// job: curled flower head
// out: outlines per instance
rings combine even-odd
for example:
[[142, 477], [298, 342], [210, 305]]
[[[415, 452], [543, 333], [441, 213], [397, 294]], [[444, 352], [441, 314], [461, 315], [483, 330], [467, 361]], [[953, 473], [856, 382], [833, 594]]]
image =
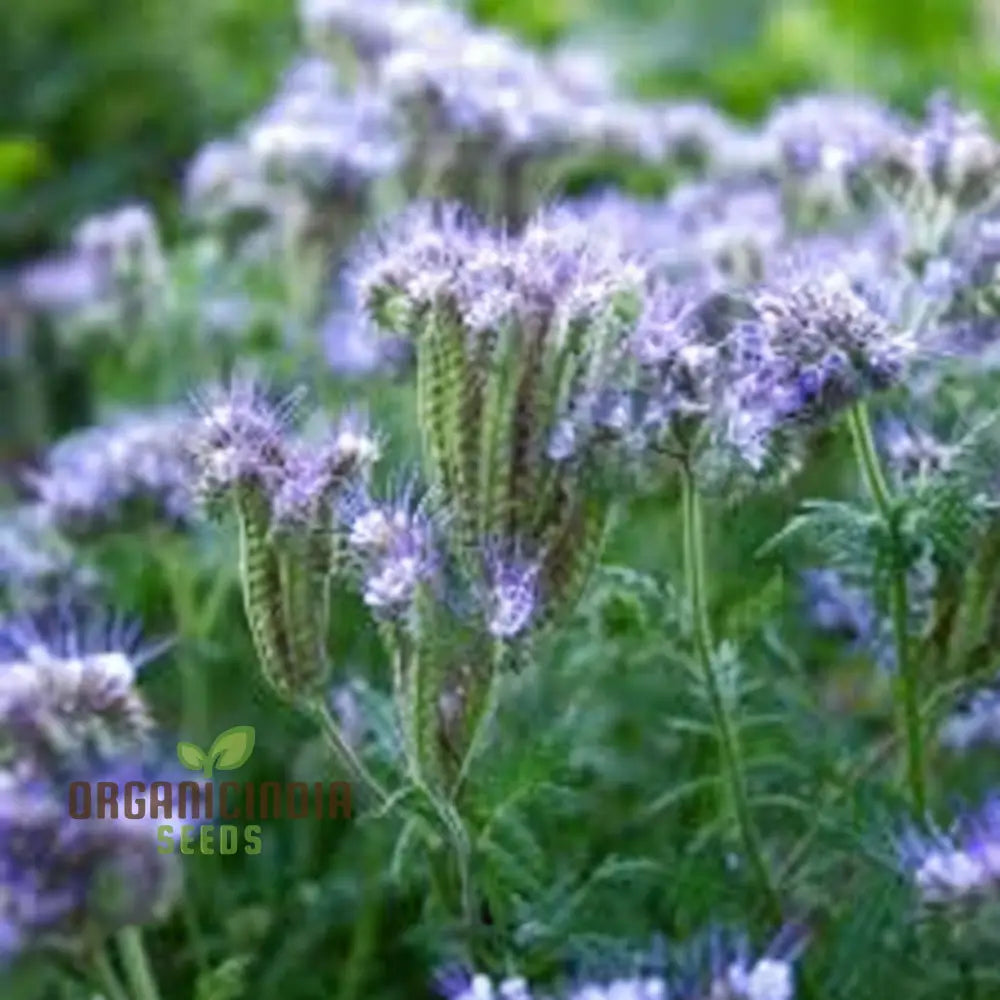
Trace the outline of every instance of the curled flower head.
[[620, 394], [615, 410], [621, 417], [618, 428], [603, 422], [622, 441], [639, 451], [693, 454], [706, 429], [723, 418], [722, 395], [731, 380], [732, 359], [727, 354], [725, 323], [720, 327], [713, 296], [699, 283], [658, 281], [647, 289], [645, 303], [633, 335], [632, 356], [637, 365], [628, 385], [632, 392]]
[[171, 409], [159, 412], [126, 414], [104, 425], [78, 431], [56, 443], [48, 453], [42, 470], [30, 477], [40, 506], [49, 524], [70, 536], [85, 536], [151, 522], [183, 527], [191, 518], [191, 498], [188, 486], [187, 441], [192, 428], [185, 414]]
[[842, 273], [822, 274], [792, 271], [785, 280], [780, 280], [751, 296], [751, 304], [767, 340], [770, 356], [767, 363], [748, 373], [746, 388], [766, 405], [768, 393], [775, 423], [790, 421], [805, 425], [826, 422], [853, 402], [898, 383], [914, 347], [870, 299], [860, 294], [848, 276]]
[[377, 613], [388, 616], [400, 616], [409, 608], [419, 587], [433, 580], [439, 565], [435, 526], [428, 499], [420, 494], [408, 483], [387, 501], [379, 502], [362, 493], [346, 499], [340, 515], [346, 526], [348, 544], [361, 571], [364, 602]]
[[336, 515], [346, 498], [360, 492], [380, 451], [379, 440], [360, 413], [346, 413], [317, 440], [292, 431], [291, 420], [300, 396], [295, 393], [276, 407], [267, 402], [256, 383], [238, 381], [230, 388], [207, 398], [194, 451], [200, 491], [216, 513], [227, 503], [236, 514], [241, 543], [241, 582], [249, 622], [265, 677], [280, 694], [293, 700], [312, 695], [327, 682], [328, 664], [325, 653], [331, 577], [340, 571], [341, 537]]
[[[557, 210], [540, 213], [517, 236], [467, 224], [456, 227], [454, 215], [429, 231], [421, 227], [409, 244], [391, 245], [366, 298], [373, 319], [391, 331], [400, 329], [391, 314], [410, 316], [407, 330], [416, 342], [420, 407], [432, 480], [450, 514], [458, 549], [471, 553], [484, 538], [516, 539], [528, 551], [544, 552], [538, 581], [547, 603], [560, 608], [585, 577], [584, 565], [595, 553], [607, 500], [583, 471], [594, 452], [589, 437], [581, 436], [571, 462], [552, 457], [555, 430], [584, 409], [589, 414], [618, 371], [629, 364], [628, 343], [644, 275], [612, 241], [596, 241], [573, 214]], [[403, 310], [383, 308], [394, 299], [405, 302]], [[471, 575], [483, 579], [482, 566]]]
[[276, 405], [271, 402], [260, 383], [250, 378], [238, 377], [227, 386], [214, 386], [194, 401], [199, 415], [189, 447], [195, 469], [195, 494], [210, 512], [215, 512], [240, 489], [261, 489], [267, 492], [275, 489], [287, 461], [284, 434], [301, 398], [298, 394], [290, 395]]
[[23, 775], [53, 777], [89, 763], [107, 762], [145, 745], [153, 727], [149, 711], [135, 684], [139, 668], [163, 648], [142, 644], [135, 626], [101, 615], [85, 615], [64, 607], [41, 616], [7, 622], [0, 633], [0, 720], [4, 734], [4, 765]]
[[420, 204], [409, 209], [389, 226], [362, 244], [351, 268], [353, 284], [361, 307], [370, 314], [374, 322], [386, 332], [413, 335], [420, 318], [443, 296], [453, 291], [457, 270], [474, 243], [474, 233], [469, 225], [467, 212], [455, 206]]
[[272, 514], [276, 526], [295, 525], [320, 531], [332, 529], [333, 497], [365, 483], [381, 451], [381, 442], [364, 415], [357, 411], [348, 411], [330, 426], [321, 440], [298, 440], [288, 446], [282, 478], [274, 493]]

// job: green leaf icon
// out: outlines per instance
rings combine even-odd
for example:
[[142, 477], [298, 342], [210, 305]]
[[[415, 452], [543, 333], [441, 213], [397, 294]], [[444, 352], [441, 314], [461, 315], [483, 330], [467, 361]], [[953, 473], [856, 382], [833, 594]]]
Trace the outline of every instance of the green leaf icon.
[[207, 757], [203, 750], [195, 744], [187, 742], [179, 742], [177, 745], [177, 755], [179, 760], [184, 767], [188, 769], [197, 771], [202, 770], [206, 763]]
[[232, 727], [220, 734], [215, 740], [209, 752], [210, 765], [221, 770], [233, 770], [243, 765], [250, 757], [253, 751], [255, 743], [255, 732], [254, 727], [246, 725]]

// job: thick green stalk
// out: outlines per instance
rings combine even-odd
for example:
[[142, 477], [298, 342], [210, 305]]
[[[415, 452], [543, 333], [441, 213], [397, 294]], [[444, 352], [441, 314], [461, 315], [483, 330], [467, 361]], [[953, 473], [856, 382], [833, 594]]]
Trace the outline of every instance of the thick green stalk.
[[145, 949], [140, 928], [136, 926], [128, 926], [117, 933], [117, 942], [126, 976], [134, 1000], [161, 1000], [156, 980]]
[[848, 419], [860, 472], [889, 533], [893, 548], [889, 595], [896, 663], [894, 683], [900, 730], [906, 748], [908, 784], [914, 810], [920, 817], [925, 814], [927, 805], [926, 770], [923, 730], [920, 715], [920, 693], [917, 661], [912, 655], [908, 624], [909, 604], [906, 568], [901, 551], [902, 545], [891, 493], [875, 446], [868, 410], [864, 403], [859, 402], [849, 410]]
[[720, 749], [723, 772], [732, 799], [744, 852], [758, 882], [771, 918], [780, 921], [781, 908], [770, 870], [750, 809], [738, 732], [728, 701], [720, 687], [713, 657], [714, 645], [708, 616], [705, 559], [700, 498], [691, 468], [684, 464], [681, 471], [685, 570], [687, 591], [690, 604], [695, 647], [709, 699]]

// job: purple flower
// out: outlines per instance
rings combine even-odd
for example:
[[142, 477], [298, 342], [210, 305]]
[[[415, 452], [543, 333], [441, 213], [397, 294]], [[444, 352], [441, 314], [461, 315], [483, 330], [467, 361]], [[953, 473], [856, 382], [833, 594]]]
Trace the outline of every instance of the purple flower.
[[874, 639], [878, 625], [878, 616], [869, 596], [859, 588], [850, 587], [835, 570], [825, 569], [807, 570], [803, 575], [806, 605], [812, 624], [824, 632], [841, 634], [855, 642], [866, 643]]
[[800, 97], [780, 106], [772, 112], [765, 126], [765, 136], [777, 147], [783, 168], [794, 176], [828, 172], [841, 173], [863, 168], [876, 161], [890, 149], [903, 133], [903, 123], [875, 101], [864, 96], [847, 94], [819, 94]]
[[184, 198], [186, 207], [191, 214], [211, 225], [219, 225], [234, 222], [240, 223], [248, 229], [254, 229], [263, 224], [280, 211], [273, 189], [264, 176], [261, 166], [244, 144], [235, 140], [215, 140], [203, 147], [188, 166], [184, 181]]
[[985, 202], [997, 191], [1000, 184], [1000, 147], [988, 131], [985, 120], [976, 112], [960, 112], [946, 93], [940, 93], [928, 102], [926, 119], [923, 128], [912, 140], [912, 154], [918, 172], [927, 177], [938, 192], [953, 196], [962, 207], [971, 208]]
[[776, 425], [786, 421], [812, 425], [826, 422], [852, 403], [899, 381], [913, 349], [909, 339], [854, 288], [846, 275], [834, 272], [822, 275], [809, 268], [760, 289], [750, 296], [750, 303], [766, 333], [776, 368], [748, 373], [746, 387], [752, 396], [756, 385], [764, 377], [781, 402], [774, 416]]
[[495, 638], [505, 640], [517, 638], [530, 628], [539, 606], [538, 579], [541, 567], [539, 563], [505, 555], [506, 546], [494, 544], [486, 550], [486, 590], [484, 600], [488, 631]]
[[402, 148], [394, 132], [390, 106], [380, 94], [361, 90], [348, 94], [340, 92], [331, 76], [300, 65], [295, 73], [288, 76], [278, 94], [247, 130], [247, 147], [264, 176], [279, 183], [294, 183], [311, 197], [355, 203], [361, 199], [372, 183], [396, 170], [402, 161]]
[[1000, 890], [1000, 801], [992, 797], [975, 813], [960, 818], [948, 832], [932, 828], [930, 832], [910, 830], [900, 839], [899, 848], [904, 867], [924, 903], [931, 905], [944, 905], [996, 895]]
[[396, 496], [383, 503], [375, 501], [362, 492], [345, 500], [339, 515], [346, 528], [348, 544], [361, 571], [364, 602], [377, 613], [393, 616], [401, 615], [409, 608], [419, 587], [435, 580], [439, 563], [435, 526], [427, 498], [421, 498], [410, 483], [396, 491]]
[[410, 607], [419, 587], [432, 579], [434, 566], [433, 555], [423, 546], [423, 540], [415, 535], [406, 533], [398, 535], [393, 546], [372, 568], [365, 578], [363, 597], [365, 604], [377, 612], [389, 615], [400, 614]]
[[737, 130], [736, 126], [711, 105], [701, 102], [680, 102], [664, 105], [658, 109], [658, 122], [668, 157], [680, 165], [701, 169], [706, 169], [724, 159]]
[[71, 536], [87, 535], [153, 521], [181, 527], [191, 519], [191, 498], [188, 485], [187, 446], [193, 423], [182, 412], [171, 410], [126, 414], [107, 424], [79, 431], [57, 442], [48, 452], [42, 471], [29, 477], [49, 524]]
[[188, 447], [195, 469], [195, 494], [210, 511], [218, 511], [221, 504], [231, 499], [235, 490], [249, 487], [262, 490], [269, 495], [280, 487], [288, 457], [285, 437], [289, 425], [301, 402], [301, 393], [292, 394], [277, 403], [271, 402], [261, 384], [252, 378], [239, 375], [226, 386], [214, 386], [194, 399], [194, 403], [199, 415]]
[[683, 346], [691, 340], [698, 322], [698, 311], [699, 301], [692, 296], [690, 288], [662, 283], [647, 298], [633, 337], [633, 350], [639, 363], [645, 366], [653, 366], [667, 363], [675, 359]]
[[930, 433], [904, 420], [894, 418], [885, 420], [879, 428], [879, 439], [891, 469], [901, 481], [924, 480], [933, 475], [947, 470], [953, 465], [957, 455], [957, 449], [938, 440]]
[[460, 13], [435, 3], [403, 2], [396, 0], [378, 0], [370, 5], [360, 6], [348, 0], [300, 0], [299, 15], [306, 36], [322, 49], [328, 50], [336, 42], [346, 40], [354, 50], [356, 56], [365, 65], [376, 64], [401, 47], [413, 45], [415, 40], [456, 36], [468, 30], [468, 23]]
[[437, 991], [447, 1000], [615, 1000], [704, 1000], [709, 997], [730, 1000], [795, 1000], [794, 964], [805, 944], [804, 936], [793, 926], [783, 930], [763, 953], [754, 958], [744, 938], [732, 938], [716, 932], [703, 936], [687, 947], [679, 948], [672, 964], [680, 966], [679, 975], [627, 974], [615, 978], [580, 977], [572, 985], [556, 990], [538, 990], [521, 977], [513, 976], [497, 982], [486, 975], [459, 968], [444, 970], [436, 979]]
[[163, 645], [142, 644], [136, 627], [115, 618], [91, 612], [84, 614], [65, 606], [38, 616], [7, 621], [0, 630], [0, 725], [18, 774], [52, 777], [143, 748], [152, 732], [152, 721], [149, 710], [135, 683], [139, 668], [162, 651]]
[[1000, 685], [995, 681], [972, 693], [961, 703], [943, 723], [940, 730], [939, 739], [942, 745], [958, 753], [962, 753], [974, 746], [983, 745], [1000, 746]]
[[272, 502], [272, 517], [276, 526], [311, 528], [322, 531], [332, 529], [332, 510], [330, 506], [333, 496], [366, 482], [381, 453], [382, 441], [372, 429], [366, 415], [358, 411], [347, 411], [326, 429], [324, 436], [318, 440], [304, 439], [286, 442], [284, 466], [280, 480], [275, 487]]
[[159, 852], [155, 819], [100, 818], [80, 819], [70, 818], [64, 786], [18, 780], [8, 772], [0, 772], [0, 916], [6, 950], [61, 947], [113, 932], [125, 926], [146, 923], [163, 915], [176, 899], [178, 887], [176, 860]]

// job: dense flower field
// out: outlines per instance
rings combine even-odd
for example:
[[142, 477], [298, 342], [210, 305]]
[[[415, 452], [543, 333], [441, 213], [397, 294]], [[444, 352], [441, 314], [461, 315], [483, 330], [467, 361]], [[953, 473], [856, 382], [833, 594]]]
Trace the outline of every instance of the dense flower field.
[[[184, 232], [168, 242], [149, 208], [132, 202], [84, 221], [64, 252], [21, 268], [0, 303], [5, 423], [0, 549], [0, 949], [8, 997], [122, 1000], [441, 997], [445, 1000], [989, 1000], [1000, 996], [1000, 757], [1000, 427], [1000, 145], [979, 113], [937, 93], [915, 119], [860, 94], [813, 93], [776, 104], [761, 122], [735, 122], [705, 102], [647, 102], [624, 94], [600, 54], [569, 47], [542, 53], [449, 9], [403, 0], [379, 8], [338, 0], [302, 0], [303, 53], [260, 114], [199, 152], [183, 176]], [[638, 172], [661, 191], [641, 198], [628, 187]], [[350, 782], [350, 816], [336, 814], [344, 782]], [[228, 814], [228, 794], [243, 787], [242, 813]], [[296, 787], [321, 803], [299, 811]]]

